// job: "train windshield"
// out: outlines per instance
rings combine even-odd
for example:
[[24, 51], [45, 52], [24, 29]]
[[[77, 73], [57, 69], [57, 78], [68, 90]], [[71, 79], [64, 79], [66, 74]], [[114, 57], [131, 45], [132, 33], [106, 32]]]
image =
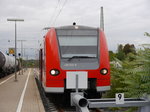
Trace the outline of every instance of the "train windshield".
[[64, 30], [60, 29], [62, 30], [57, 30], [57, 35], [59, 42], [61, 57], [64, 58], [72, 58], [76, 57], [81, 58], [87, 57], [85, 58], [96, 58], [98, 53], [98, 40], [97, 42], [98, 38], [98, 33], [97, 29], [91, 30], [87, 29], [89, 30], [81, 29], [83, 30]]

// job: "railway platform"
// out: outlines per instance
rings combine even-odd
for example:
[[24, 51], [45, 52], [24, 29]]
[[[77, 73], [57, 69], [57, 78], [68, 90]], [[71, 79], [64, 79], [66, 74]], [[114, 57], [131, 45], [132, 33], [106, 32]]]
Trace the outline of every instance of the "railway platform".
[[24, 73], [23, 75], [17, 75], [18, 82], [17, 80], [15, 83], [14, 79], [15, 80], [14, 74], [8, 76], [4, 78], [0, 79], [0, 112], [45, 112], [44, 107], [42, 103], [38, 89], [36, 83], [34, 76], [34, 72], [33, 69], [27, 69]]

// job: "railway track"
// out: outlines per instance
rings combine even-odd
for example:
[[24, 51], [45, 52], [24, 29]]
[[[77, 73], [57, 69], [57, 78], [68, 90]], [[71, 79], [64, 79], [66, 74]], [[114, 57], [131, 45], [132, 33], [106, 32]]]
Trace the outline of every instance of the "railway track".
[[[37, 83], [41, 98], [45, 109], [45, 112], [76, 112], [76, 108], [74, 107], [66, 106], [65, 107], [64, 102], [60, 102], [59, 98], [61, 97], [61, 96], [56, 99], [54, 96], [49, 95], [45, 95], [44, 91], [39, 81], [36, 79], [36, 83]], [[91, 109], [90, 112], [105, 112], [103, 110], [97, 109]]]

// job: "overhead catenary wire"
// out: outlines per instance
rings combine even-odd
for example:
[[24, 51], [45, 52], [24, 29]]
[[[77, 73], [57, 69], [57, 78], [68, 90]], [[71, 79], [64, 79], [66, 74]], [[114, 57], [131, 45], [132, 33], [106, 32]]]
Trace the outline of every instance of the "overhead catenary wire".
[[52, 24], [52, 26], [56, 24], [55, 23], [60, 14], [65, 6], [65, 5], [67, 2], [67, 0], [65, 0], [57, 15], [56, 15]]
[[57, 15], [56, 15], [52, 24], [52, 26], [56, 24], [55, 23], [57, 19], [62, 11], [64, 7], [67, 2], [67, 0], [65, 0]]
[[57, 4], [54, 10], [50, 19], [50, 23], [52, 24], [52, 22], [53, 18], [56, 13], [57, 8], [60, 6], [61, 0], [58, 0]]

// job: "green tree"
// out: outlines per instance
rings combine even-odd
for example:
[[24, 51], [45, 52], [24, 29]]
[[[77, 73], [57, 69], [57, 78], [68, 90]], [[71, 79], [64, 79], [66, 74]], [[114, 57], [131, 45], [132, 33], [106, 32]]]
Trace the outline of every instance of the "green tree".
[[109, 55], [110, 61], [113, 61], [116, 56], [116, 55], [113, 51], [109, 51]]
[[121, 44], [119, 44], [117, 50], [118, 52], [122, 52], [123, 50], [123, 45]]
[[[118, 92], [123, 92], [125, 93], [125, 97], [140, 97], [144, 94], [150, 94], [150, 49], [148, 48], [146, 48], [143, 50], [138, 51], [137, 55], [131, 55], [127, 57], [123, 62], [122, 60], [122, 68], [116, 68], [113, 66], [111, 66], [111, 71], [112, 89], [108, 95], [110, 95], [110, 97], [113, 97], [114, 94]], [[130, 59], [131, 57], [135, 59], [132, 62]]]
[[150, 37], [150, 34], [147, 32], [145, 32], [144, 35]]
[[125, 53], [123, 51], [123, 45], [121, 44], [119, 45], [118, 46], [116, 56], [119, 60], [124, 60], [125, 58]]
[[123, 51], [126, 55], [130, 53], [136, 54], [136, 52], [134, 44], [129, 45], [131, 44], [126, 44], [123, 49]]
[[[124, 79], [123, 83], [127, 85], [127, 88], [125, 87], [122, 89], [125, 90], [127, 95], [130, 97], [140, 97], [144, 94], [147, 93], [145, 94], [150, 94], [150, 48], [144, 46], [144, 50], [139, 50], [136, 56], [135, 55], [135, 60], [129, 62], [129, 66], [131, 66], [131, 69], [130, 67], [126, 73], [129, 75], [126, 77], [124, 77]], [[148, 33], [146, 33], [146, 36], [150, 37], [150, 34]], [[150, 47], [150, 44], [149, 45]]]
[[[122, 68], [117, 68], [113, 65], [111, 65], [111, 92], [110, 90], [107, 94], [107, 97], [115, 97], [115, 93], [117, 93], [121, 92], [125, 93], [125, 97], [133, 97], [138, 98], [143, 96], [143, 94], [150, 94], [150, 43], [148, 46], [148, 43], [145, 47], [144, 45], [144, 49], [140, 50], [135, 54], [131, 52], [126, 55], [126, 58], [119, 62], [122, 64]], [[130, 112], [134, 112], [132, 111], [136, 108], [130, 108], [126, 111]], [[147, 33], [146, 36], [150, 37], [149, 33]]]
[[[145, 47], [145, 45], [143, 50], [139, 50], [136, 54], [136, 55], [133, 53], [127, 53], [129, 54], [125, 56], [127, 57], [122, 61], [119, 62], [123, 65], [122, 66], [121, 68], [116, 68], [116, 67], [112, 65], [111, 68], [112, 88], [110, 92], [109, 94], [108, 92], [108, 96], [113, 97], [115, 93], [120, 92], [124, 92], [126, 97], [140, 97], [144, 94], [150, 94], [150, 48], [150, 44], [149, 47]], [[150, 38], [150, 35], [148, 35], [149, 36]]]
[[125, 86], [127, 87], [121, 88], [126, 91], [127, 92], [125, 92], [128, 97], [140, 97], [144, 94], [147, 93], [145, 94], [150, 94], [150, 49], [144, 48], [146, 49], [142, 50], [139, 51], [135, 61], [128, 62], [128, 69], [125, 68], [126, 71], [125, 71], [127, 75], [123, 80], [125, 80], [122, 83], [128, 86]]

